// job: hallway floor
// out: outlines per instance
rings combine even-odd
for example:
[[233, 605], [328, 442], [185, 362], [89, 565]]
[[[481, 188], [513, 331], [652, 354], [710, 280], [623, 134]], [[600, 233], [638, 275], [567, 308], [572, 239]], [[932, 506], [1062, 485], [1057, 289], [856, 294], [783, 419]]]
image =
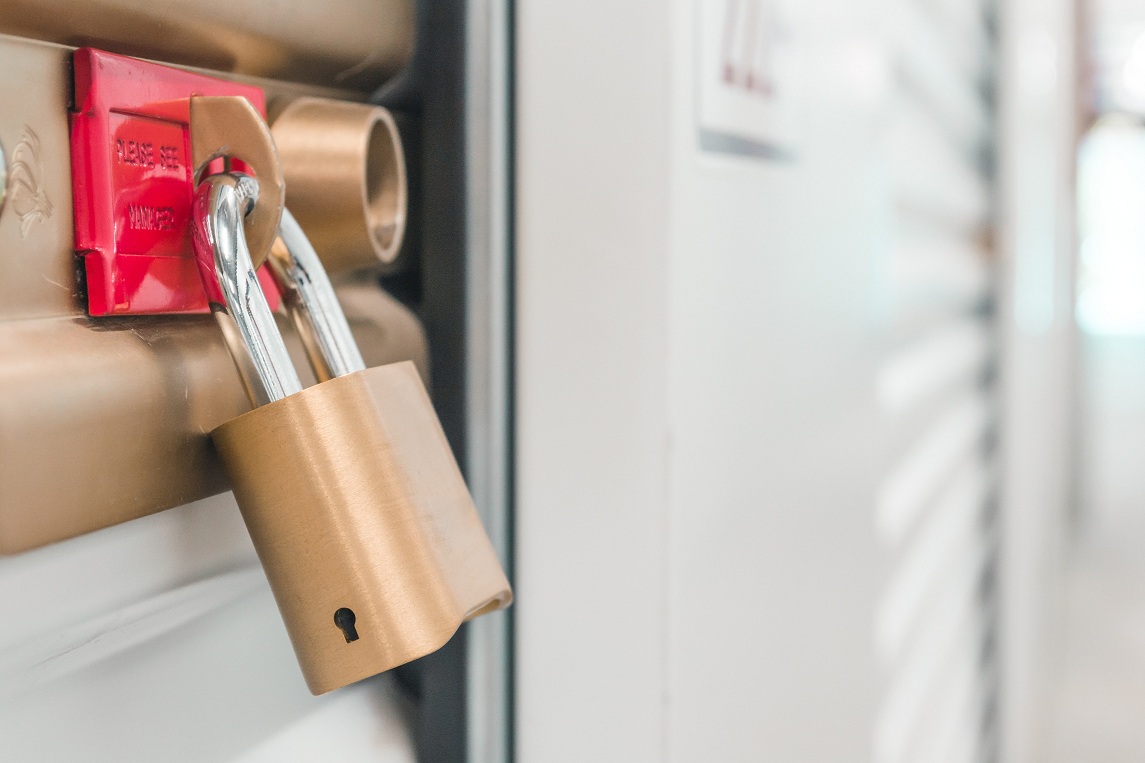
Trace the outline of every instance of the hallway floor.
[[1055, 718], [1048, 735], [1049, 746], [1047, 758], [1048, 763], [1140, 763], [1145, 760], [1145, 521], [1122, 517], [1106, 518], [1084, 535], [1070, 556], [1065, 578], [1064, 627], [1060, 649], [1062, 662], [1055, 702]]

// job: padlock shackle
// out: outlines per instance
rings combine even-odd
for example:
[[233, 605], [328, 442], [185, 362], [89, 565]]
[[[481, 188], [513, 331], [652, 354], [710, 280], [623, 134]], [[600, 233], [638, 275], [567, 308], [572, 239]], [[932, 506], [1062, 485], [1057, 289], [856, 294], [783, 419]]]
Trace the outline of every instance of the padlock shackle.
[[283, 290], [283, 301], [302, 339], [311, 366], [319, 382], [361, 371], [366, 367], [322, 262], [302, 229], [288, 209], [283, 208], [278, 230], [280, 238], [273, 243], [268, 261]]
[[261, 288], [246, 244], [243, 220], [257, 199], [258, 186], [254, 179], [238, 173], [224, 173], [205, 177], [196, 190], [192, 213], [193, 248], [212, 312], [218, 322], [252, 404], [258, 407], [301, 391], [302, 386]]

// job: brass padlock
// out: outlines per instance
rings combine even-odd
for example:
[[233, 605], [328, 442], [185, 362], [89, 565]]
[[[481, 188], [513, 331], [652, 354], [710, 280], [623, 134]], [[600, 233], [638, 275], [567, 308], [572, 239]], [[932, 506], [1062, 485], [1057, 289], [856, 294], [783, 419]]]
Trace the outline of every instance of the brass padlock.
[[258, 284], [243, 235], [242, 219], [257, 193], [257, 185], [243, 175], [221, 174], [204, 179], [192, 206], [196, 256], [211, 303], [253, 404], [258, 407], [212, 431], [212, 438], [227, 471], [245, 521], [267, 575], [310, 690], [318, 695], [423, 656], [443, 646], [465, 620], [509, 605], [513, 596], [418, 374], [410, 362], [365, 369], [320, 263], [288, 212], [279, 228], [286, 245], [272, 250], [271, 260], [287, 291], [285, 302], [313, 339], [305, 344], [320, 383], [303, 391]]

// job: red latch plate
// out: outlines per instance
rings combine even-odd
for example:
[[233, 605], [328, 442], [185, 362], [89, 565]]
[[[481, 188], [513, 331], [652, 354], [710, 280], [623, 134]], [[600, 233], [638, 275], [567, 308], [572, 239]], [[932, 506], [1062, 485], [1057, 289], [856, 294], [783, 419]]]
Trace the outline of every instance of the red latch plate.
[[[259, 87], [231, 82], [83, 47], [74, 53], [75, 111], [71, 116], [71, 143], [76, 250], [84, 262], [90, 316], [207, 312], [208, 306], [192, 252], [189, 223], [193, 169], [190, 165], [189, 100], [192, 95], [238, 95], [246, 97], [265, 118], [265, 96]], [[258, 273], [273, 309], [277, 307], [278, 293], [264, 268]]]

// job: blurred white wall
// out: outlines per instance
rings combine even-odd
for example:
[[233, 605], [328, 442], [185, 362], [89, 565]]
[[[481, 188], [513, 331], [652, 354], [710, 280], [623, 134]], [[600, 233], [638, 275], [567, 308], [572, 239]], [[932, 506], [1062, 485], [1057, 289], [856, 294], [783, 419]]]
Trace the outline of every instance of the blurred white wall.
[[1051, 718], [1050, 700], [1060, 644], [1062, 548], [1076, 485], [1076, 331], [1073, 314], [1075, 246], [1074, 163], [1080, 121], [1077, 10], [1073, 0], [1011, 0], [1001, 3], [1001, 56], [998, 98], [1000, 117], [1000, 243], [1004, 255], [999, 310], [1002, 339], [1002, 566], [1003, 605], [1001, 609], [1003, 760], [1019, 762], [1046, 760]]
[[665, 3], [654, 0], [627, 3], [589, 0], [575, 3], [523, 2], [516, 5], [517, 303], [516, 561], [517, 751], [520, 761], [661, 760], [666, 757], [667, 613], [668, 384], [669, 110], [670, 17]]
[[705, 108], [705, 90], [720, 73], [704, 66], [701, 19], [711, 6], [697, 0], [555, 3], [517, 3], [517, 750], [521, 761], [660, 760], [892, 761], [971, 760], [991, 750], [990, 604], [980, 593], [993, 550], [985, 509], [994, 484], [987, 436], [993, 416], [985, 374], [993, 342], [982, 308], [992, 290], [984, 236], [990, 221], [989, 183], [979, 159], [991, 140], [989, 106], [979, 85], [990, 75], [990, 34], [978, 4], [930, 0], [831, 0], [761, 4], [782, 17], [783, 40], [796, 60], [754, 122], [763, 137], [739, 131], [734, 116]]
[[1068, 763], [1084, 760], [1137, 761], [1145, 757], [1145, 728], [1139, 720], [1145, 698], [1145, 554], [1145, 474], [1139, 466], [1145, 434], [1145, 234], [1145, 129], [1140, 120], [1145, 74], [1142, 23], [1145, 5], [1103, 2], [1091, 8], [1088, 54], [1098, 61], [1094, 85], [1101, 107], [1114, 109], [1089, 128], [1078, 153], [1078, 274], [1076, 316], [1080, 331], [1079, 364], [1080, 375], [1077, 500], [1065, 549], [1063, 617], [1047, 760]]
[[1145, 758], [1145, 726], [1141, 722], [1141, 710], [1145, 705], [1145, 554], [1145, 477], [1140, 466], [1145, 438], [1145, 336], [1082, 335], [1080, 362], [1082, 374], [1079, 507], [1064, 565], [1063, 628], [1055, 640], [1051, 724], [1045, 733], [1044, 760], [1054, 763], [1076, 763], [1093, 760], [1105, 763], [1135, 763]]

